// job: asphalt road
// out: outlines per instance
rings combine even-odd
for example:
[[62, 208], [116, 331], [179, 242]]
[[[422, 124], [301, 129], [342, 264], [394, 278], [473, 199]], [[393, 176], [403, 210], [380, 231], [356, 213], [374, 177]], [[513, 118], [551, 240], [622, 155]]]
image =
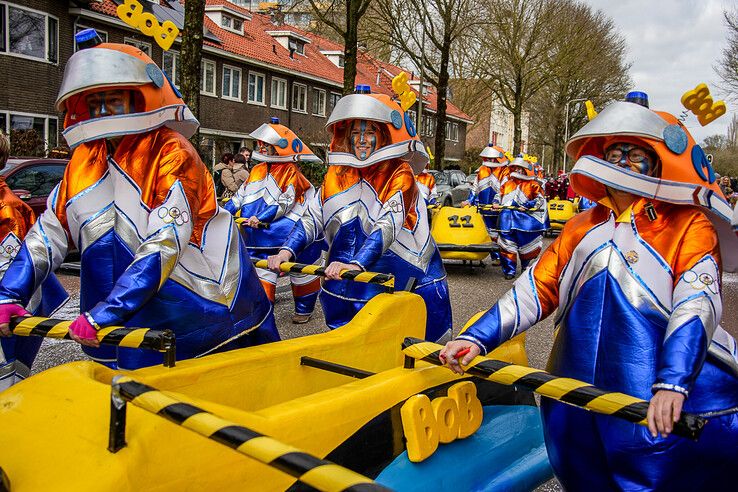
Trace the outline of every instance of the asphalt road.
[[[450, 262], [446, 264], [452, 300], [454, 335], [472, 315], [489, 307], [512, 286], [513, 280], [505, 280], [499, 268], [492, 266], [488, 259], [484, 268], [464, 266], [459, 262]], [[295, 325], [290, 322], [293, 309], [292, 298], [286, 279], [280, 279], [277, 295], [275, 312], [278, 327], [282, 338], [292, 338], [327, 331], [321, 310], [317, 308], [313, 317], [307, 324]], [[86, 358], [75, 343], [66, 341], [45, 340], [33, 369], [34, 373], [63, 363]], [[544, 368], [551, 348], [553, 330], [552, 317], [529, 330], [527, 337], [527, 349], [530, 365], [539, 368]], [[738, 339], [738, 274], [725, 274], [723, 278], [723, 311], [722, 326]], [[60, 317], [71, 319], [78, 314], [78, 296], [74, 295]], [[69, 292], [78, 292], [80, 279], [62, 274], [60, 278]], [[561, 490], [557, 482], [553, 480], [536, 490], [537, 492]], [[552, 241], [546, 238], [545, 245]]]

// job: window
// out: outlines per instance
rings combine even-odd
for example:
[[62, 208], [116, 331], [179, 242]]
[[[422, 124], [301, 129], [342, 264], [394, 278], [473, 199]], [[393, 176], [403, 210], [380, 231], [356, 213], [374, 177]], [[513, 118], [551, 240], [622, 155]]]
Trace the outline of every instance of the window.
[[56, 185], [61, 181], [65, 170], [65, 165], [34, 165], [22, 169], [7, 178], [7, 184], [12, 189], [29, 191], [32, 198], [48, 196]]
[[288, 45], [290, 52], [296, 52], [297, 54], [304, 55], [304, 52], [305, 42], [299, 40], [291, 39], [290, 39], [288, 43]]
[[330, 111], [332, 111], [335, 107], [338, 101], [342, 96], [341, 94], [333, 92], [331, 92], [329, 97], [330, 97], [329, 101], [330, 107]]
[[458, 142], [458, 123], [447, 121], [446, 124], [446, 139], [451, 141]]
[[[108, 41], [108, 34], [106, 31], [102, 31], [96, 28], [94, 28], [104, 43]], [[81, 31], [85, 30], [90, 28], [90, 26], [86, 26], [81, 24], [76, 24], [74, 31], [75, 35]], [[75, 52], [79, 50], [78, 46], [75, 38], [74, 43], [74, 50]]]
[[275, 108], [283, 109], [287, 109], [287, 81], [283, 79], [272, 77], [271, 82], [271, 106]]
[[293, 83], [292, 100], [292, 109], [297, 112], [307, 113], [307, 86], [303, 84]]
[[241, 69], [225, 65], [223, 67], [222, 97], [238, 100], [241, 100]]
[[162, 69], [174, 84], [177, 88], [180, 86], [180, 69], [179, 71], [180, 58], [179, 53], [175, 51], [170, 50], [168, 51], [164, 51], [162, 57]]
[[201, 81], [201, 93], [214, 96], [216, 95], [215, 90], [215, 63], [212, 61], [203, 59], [201, 63], [202, 72]]
[[35, 131], [39, 138], [43, 140], [48, 149], [55, 148], [58, 144], [58, 122], [56, 117], [51, 116], [22, 113], [14, 113], [0, 112], [0, 130], [8, 135], [12, 131], [24, 131], [31, 130]]
[[20, 7], [10, 4], [0, 3], [0, 52], [23, 57], [55, 63], [58, 61], [58, 20], [42, 12]]
[[149, 43], [141, 41], [131, 38], [124, 38], [124, 44], [130, 45], [135, 47], [141, 50], [147, 55], [151, 58], [152, 49], [152, 45]]
[[241, 34], [243, 33], [243, 22], [241, 19], [237, 19], [226, 15], [221, 15], [221, 27], [227, 30], [237, 32]]
[[265, 76], [262, 74], [253, 72], [249, 72], [248, 79], [248, 97], [247, 99], [249, 103], [264, 105], [265, 103], [264, 89], [265, 83]]
[[325, 90], [314, 88], [313, 90], [312, 113], [318, 116], [325, 116], [326, 112], [326, 94]]
[[421, 135], [425, 136], [430, 137], [434, 136], [435, 128], [435, 117], [423, 114], [422, 120]]

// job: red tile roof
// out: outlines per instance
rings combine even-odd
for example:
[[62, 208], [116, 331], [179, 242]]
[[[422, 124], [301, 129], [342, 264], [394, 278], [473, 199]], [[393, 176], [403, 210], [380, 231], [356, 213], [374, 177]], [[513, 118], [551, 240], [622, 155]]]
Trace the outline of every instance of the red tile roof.
[[[224, 29], [206, 17], [204, 26], [221, 41], [220, 44], [205, 38], [204, 45], [215, 48], [259, 62], [323, 80], [341, 87], [343, 83], [343, 69], [331, 62], [321, 51], [343, 51], [343, 46], [293, 26], [285, 24], [275, 25], [269, 15], [256, 13], [225, 0], [206, 0], [207, 6], [223, 5], [252, 19], [244, 22], [244, 35]], [[369, 84], [373, 91], [393, 95], [391, 84], [392, 78], [404, 69], [377, 59], [364, 52], [360, 52], [358, 57], [356, 84]], [[291, 59], [288, 52], [268, 31], [290, 31], [311, 41], [305, 45], [304, 55], [295, 54]], [[113, 0], [105, 0], [101, 2], [88, 4], [91, 10], [115, 17], [117, 6]], [[470, 117], [448, 101], [447, 106], [447, 115], [471, 122]], [[435, 112], [437, 107], [435, 90], [431, 90], [424, 98], [426, 104], [425, 108]]]

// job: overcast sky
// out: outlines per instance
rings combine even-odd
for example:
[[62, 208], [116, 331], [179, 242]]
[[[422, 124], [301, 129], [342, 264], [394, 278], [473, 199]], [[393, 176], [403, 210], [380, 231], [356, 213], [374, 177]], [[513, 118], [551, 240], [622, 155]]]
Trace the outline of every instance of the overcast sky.
[[[717, 101], [726, 95], [717, 87], [718, 77], [713, 67], [721, 56], [722, 49], [726, 46], [727, 30], [723, 20], [723, 11], [738, 6], [736, 0], [583, 0], [596, 8], [602, 10], [614, 21], [629, 44], [628, 59], [632, 64], [631, 73], [635, 89], [648, 93], [651, 109], [665, 110], [678, 116], [683, 110], [680, 100], [682, 94], [704, 81]], [[705, 127], [701, 127], [693, 114], [685, 122], [697, 142], [701, 142], [704, 137], [713, 134], [725, 134], [730, 120], [738, 108], [738, 102], [726, 100], [728, 113]]]

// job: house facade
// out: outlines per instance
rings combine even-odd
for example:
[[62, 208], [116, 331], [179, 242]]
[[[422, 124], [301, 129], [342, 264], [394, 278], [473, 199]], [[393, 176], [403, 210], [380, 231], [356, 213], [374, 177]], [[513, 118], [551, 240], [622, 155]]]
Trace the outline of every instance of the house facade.
[[[254, 146], [248, 134], [274, 115], [290, 127], [320, 155], [327, 147], [329, 136], [324, 127], [328, 116], [341, 95], [343, 84], [343, 47], [295, 27], [281, 22], [271, 14], [248, 11], [248, 2], [233, 2], [226, 0], [207, 0], [205, 16], [200, 109], [202, 152], [212, 164], [225, 152], [235, 152], [242, 146]], [[105, 41], [135, 45], [152, 57], [178, 86], [180, 77], [179, 38], [169, 51], [163, 51], [154, 41], [117, 18], [116, 9], [123, 0], [0, 0], [0, 27], [0, 71], [3, 88], [0, 92], [0, 131], [35, 129], [50, 149], [64, 143], [60, 134], [63, 121], [54, 106], [66, 61], [76, 50], [74, 34], [85, 28], [95, 28]], [[391, 79], [403, 69], [378, 61], [362, 51], [359, 56], [356, 84], [369, 84], [374, 91], [391, 94]], [[451, 104], [446, 160], [463, 158], [468, 116]], [[181, 28], [184, 15], [183, 6], [178, 0], [139, 0], [145, 9], [162, 21], [170, 19]], [[418, 126], [425, 142], [433, 152], [433, 129], [434, 95], [428, 91], [423, 98], [425, 116]]]

